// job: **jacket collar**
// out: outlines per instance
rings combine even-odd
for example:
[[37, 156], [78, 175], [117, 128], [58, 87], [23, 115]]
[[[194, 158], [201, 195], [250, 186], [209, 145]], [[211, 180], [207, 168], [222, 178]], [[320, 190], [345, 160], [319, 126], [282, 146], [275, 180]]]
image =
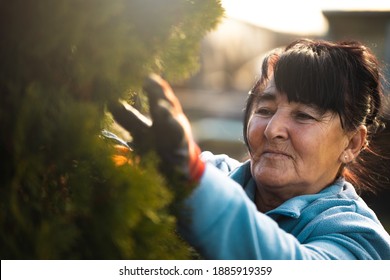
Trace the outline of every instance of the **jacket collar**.
[[[294, 218], [299, 218], [303, 210], [310, 204], [314, 201], [321, 198], [337, 195], [342, 193], [345, 188], [346, 194], [349, 197], [357, 198], [357, 195], [353, 187], [342, 178], [339, 178], [331, 185], [327, 187], [320, 192], [316, 194], [302, 195], [295, 197], [286, 201], [278, 207], [265, 213], [266, 214], [273, 217], [280, 215], [286, 216]], [[246, 161], [246, 162], [236, 169], [231, 172], [230, 175], [231, 178], [241, 185], [248, 196], [254, 203], [255, 200], [256, 184], [252, 176], [250, 170], [250, 161]]]

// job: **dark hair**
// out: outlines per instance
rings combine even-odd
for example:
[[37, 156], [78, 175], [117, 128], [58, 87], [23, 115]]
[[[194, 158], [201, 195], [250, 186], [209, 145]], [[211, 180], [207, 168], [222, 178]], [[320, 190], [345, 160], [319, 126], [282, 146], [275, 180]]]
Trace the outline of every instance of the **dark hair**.
[[[302, 39], [293, 42], [284, 49], [276, 49], [269, 53], [263, 61], [261, 75], [250, 92], [247, 102], [244, 117], [244, 137], [245, 143], [249, 147], [247, 137], [247, 127], [254, 101], [256, 96], [262, 93], [269, 80], [273, 76], [277, 90], [287, 95], [289, 101], [313, 105], [325, 112], [330, 111], [339, 115], [343, 129], [347, 131], [352, 131], [361, 125], [366, 125], [368, 132], [367, 136], [368, 140], [384, 126], [380, 118], [380, 113], [382, 105], [382, 78], [376, 57], [367, 47], [356, 41], [344, 42], [332, 42], [321, 40]], [[358, 173], [364, 172], [364, 161], [360, 160], [361, 156], [352, 164], [348, 164], [344, 169], [342, 174], [358, 188], [373, 190], [376, 188], [362, 181]], [[366, 152], [371, 151], [367, 143]]]

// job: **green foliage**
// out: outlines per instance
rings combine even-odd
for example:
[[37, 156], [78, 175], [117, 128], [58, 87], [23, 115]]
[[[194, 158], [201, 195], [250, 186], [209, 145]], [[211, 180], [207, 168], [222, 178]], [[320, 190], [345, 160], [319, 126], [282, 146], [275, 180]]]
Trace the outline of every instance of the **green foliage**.
[[114, 151], [112, 145], [100, 136], [100, 131], [108, 124], [104, 108], [107, 101], [123, 97], [139, 88], [145, 75], [151, 72], [157, 72], [171, 79], [187, 78], [197, 67], [196, 59], [200, 40], [211, 28], [215, 27], [223, 11], [218, 0], [109, 0], [23, 0], [6, 1], [0, 0], [0, 34], [2, 41], [0, 48], [0, 159], [2, 163], [0, 194], [0, 253], [2, 259], [179, 259], [190, 258], [190, 250], [175, 233], [175, 218], [169, 210], [176, 197], [175, 191], [167, 188], [151, 160], [142, 165], [124, 165], [117, 168], [110, 159]]

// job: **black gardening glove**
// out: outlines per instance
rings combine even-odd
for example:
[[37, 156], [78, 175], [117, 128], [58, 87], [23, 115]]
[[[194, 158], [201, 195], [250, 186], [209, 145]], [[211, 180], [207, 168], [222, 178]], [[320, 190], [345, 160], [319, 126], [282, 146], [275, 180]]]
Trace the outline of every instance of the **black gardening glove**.
[[133, 138], [132, 146], [135, 152], [142, 156], [151, 151], [155, 151], [161, 160], [159, 167], [160, 170], [171, 183], [190, 184], [192, 185], [197, 184], [204, 171], [205, 163], [199, 159], [200, 150], [193, 139], [190, 124], [183, 112], [180, 103], [167, 82], [157, 75], [151, 75], [145, 80], [144, 89], [147, 94], [149, 102], [151, 121], [138, 112], [135, 108], [118, 103], [109, 105], [109, 109], [117, 123], [118, 123], [130, 133]]

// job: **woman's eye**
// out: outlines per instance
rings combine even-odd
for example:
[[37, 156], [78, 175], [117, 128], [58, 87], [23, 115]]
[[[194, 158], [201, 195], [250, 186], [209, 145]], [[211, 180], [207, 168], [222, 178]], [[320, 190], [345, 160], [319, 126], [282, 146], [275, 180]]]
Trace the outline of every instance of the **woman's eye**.
[[302, 112], [297, 112], [296, 114], [296, 118], [299, 120], [316, 120], [316, 118], [309, 114]]
[[257, 114], [263, 116], [271, 116], [273, 114], [271, 110], [267, 108], [259, 108], [254, 112]]

